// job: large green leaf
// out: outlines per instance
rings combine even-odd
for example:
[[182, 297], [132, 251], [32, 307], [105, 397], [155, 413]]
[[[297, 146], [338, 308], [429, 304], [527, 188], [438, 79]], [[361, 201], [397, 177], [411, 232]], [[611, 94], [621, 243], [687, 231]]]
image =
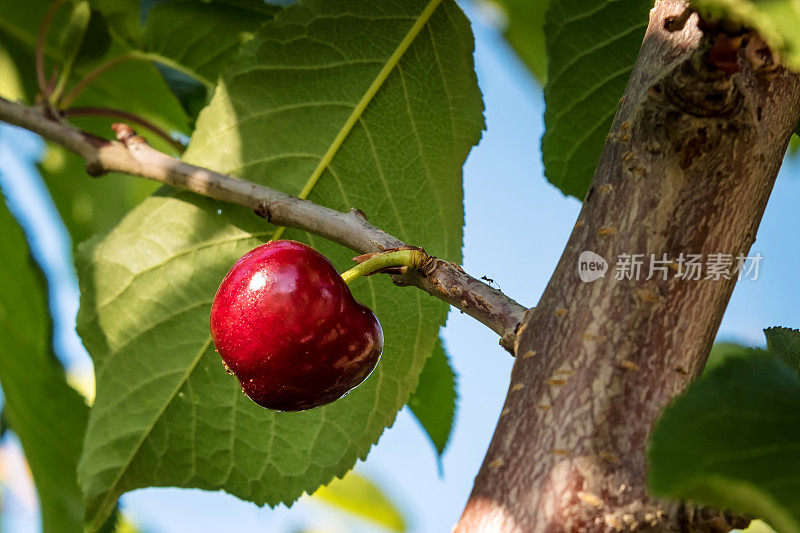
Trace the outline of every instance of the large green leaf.
[[800, 331], [781, 327], [774, 327], [764, 330], [767, 340], [768, 349], [774, 353], [780, 355], [784, 361], [796, 374], [800, 375]]
[[545, 33], [548, 62], [548, 75], [545, 90], [545, 131], [541, 144], [546, 178], [564, 193], [583, 199], [591, 181], [614, 116], [642, 42], [649, 18], [648, 14], [653, 4], [652, 0], [606, 0], [588, 3], [584, 0], [563, 0], [552, 3], [546, 14]]
[[[242, 395], [236, 380], [225, 374], [208, 333], [209, 308], [219, 280], [238, 257], [277, 232], [250, 212], [182, 193], [151, 197], [130, 213], [106, 238], [83, 251], [78, 273], [83, 287], [79, 330], [97, 366], [97, 393], [80, 467], [90, 523], [95, 528], [123, 492], [139, 487], [168, 485], [220, 489], [260, 504], [287, 503], [344, 473], [369, 450], [412, 393], [448, 310], [444, 304], [415, 290], [395, 288], [388, 279], [373, 277], [355, 283], [354, 294], [378, 314], [387, 340], [381, 363], [368, 381], [345, 398], [323, 408], [301, 413], [278, 413], [261, 409]], [[424, 243], [430, 253], [460, 261], [463, 222], [461, 165], [483, 129], [482, 105], [472, 65], [472, 37], [467, 20], [451, 0], [379, 2], [310, 0], [288, 8], [266, 24], [223, 78], [210, 105], [202, 112], [186, 160], [299, 194], [335, 209], [362, 208], [377, 225], [408, 241]], [[311, 243], [342, 269], [351, 265], [352, 251], [298, 231], [287, 231], [285, 236]]]
[[737, 21], [751, 28], [755, 28], [777, 54], [782, 63], [796, 70], [800, 70], [800, 6], [796, 0], [695, 0], [691, 5], [701, 10], [706, 17], [721, 17]]
[[381, 526], [389, 530], [402, 533], [407, 530], [406, 522], [402, 513], [387, 495], [377, 485], [367, 478], [354, 472], [350, 472], [341, 479], [336, 479], [327, 485], [319, 488], [313, 495], [315, 499], [349, 514]]
[[196, 118], [202, 108], [207, 104], [219, 76], [237, 55], [241, 46], [252, 38], [254, 32], [274, 15], [281, 8], [266, 3], [262, 0], [215, 0], [211, 2], [201, 2], [197, 0], [179, 0], [156, 4], [148, 13], [142, 47], [147, 56], [159, 62], [160, 69], [172, 91], [178, 98], [192, 120]]
[[119, 1], [94, 0], [94, 4], [109, 20], [114, 34], [130, 49], [130, 53], [142, 59], [156, 62], [171, 89], [179, 99], [192, 120], [206, 103], [221, 73], [235, 57], [241, 45], [251, 39], [254, 31], [273, 16], [280, 8], [259, 0], [176, 0], [168, 2], [141, 2], [133, 0]]
[[43, 279], [37, 267], [29, 257], [24, 236], [0, 196], [0, 261], [3, 266], [0, 270], [0, 335], [4, 341], [0, 345], [0, 381], [5, 399], [4, 414], [20, 439], [33, 475], [39, 497], [44, 532], [82, 532], [83, 504], [75, 473], [88, 416], [88, 408], [79, 394], [67, 384], [63, 370], [51, 351], [49, 317], [44, 295]]
[[545, 50], [544, 26], [545, 16], [550, 0], [492, 0], [503, 10], [502, 31], [506, 39], [539, 82], [544, 83], [547, 77], [547, 56]]
[[778, 356], [761, 350], [743, 350], [740, 356], [727, 358], [724, 363], [705, 374], [668, 408], [655, 428], [650, 445], [650, 486], [655, 494], [720, 506], [761, 517], [782, 533], [800, 533], [800, 478], [797, 474], [800, 470], [800, 381]]
[[241, 45], [251, 40], [254, 32], [280, 9], [261, 0], [245, 0], [235, 3], [229, 1], [201, 2], [194, 0], [178, 0], [156, 4], [149, 13], [144, 31], [144, 43], [146, 51], [165, 59], [171, 64], [177, 65], [208, 86], [213, 86], [219, 76], [238, 52]]
[[457, 396], [456, 387], [456, 378], [441, 339], [438, 339], [432, 355], [425, 364], [419, 379], [417, 388], [408, 403], [409, 408], [425, 430], [435, 448], [438, 455], [442, 454], [448, 443], [452, 432], [455, 413]]

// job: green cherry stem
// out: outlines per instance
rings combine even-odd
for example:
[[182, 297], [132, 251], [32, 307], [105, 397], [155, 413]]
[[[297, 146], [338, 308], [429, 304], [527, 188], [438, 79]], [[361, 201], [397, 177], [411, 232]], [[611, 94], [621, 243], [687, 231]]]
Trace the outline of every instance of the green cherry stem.
[[419, 249], [411, 248], [404, 248], [404, 249], [389, 251], [380, 253], [370, 254], [360, 257], [365, 259], [363, 262], [341, 274], [342, 278], [348, 286], [351, 282], [360, 277], [372, 274], [381, 270], [392, 267], [406, 267], [413, 270], [419, 269], [428, 257], [426, 253]]

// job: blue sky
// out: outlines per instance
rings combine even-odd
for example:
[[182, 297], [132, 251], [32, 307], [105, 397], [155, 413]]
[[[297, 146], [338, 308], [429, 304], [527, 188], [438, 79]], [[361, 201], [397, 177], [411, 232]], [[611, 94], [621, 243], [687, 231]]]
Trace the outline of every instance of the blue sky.
[[[487, 130], [465, 165], [465, 268], [475, 276], [485, 275], [495, 280], [504, 291], [526, 305], [535, 305], [557, 262], [579, 210], [578, 201], [566, 198], [543, 179], [539, 142], [542, 133], [543, 97], [540, 88], [480, 13], [469, 8], [476, 36], [476, 67], [486, 106]], [[443, 458], [443, 477], [438, 474], [436, 458], [429, 442], [407, 410], [403, 410], [368, 458], [356, 468], [378, 482], [396, 501], [409, 517], [413, 531], [448, 531], [460, 514], [493, 431], [507, 387], [512, 359], [499, 347], [495, 334], [459, 312], [452, 312], [442, 335], [458, 375], [460, 397], [454, 436]], [[786, 229], [795, 227], [800, 189], [797, 161], [784, 164], [753, 249], [764, 256], [759, 280], [739, 282], [723, 322], [719, 338], [757, 345], [763, 344], [762, 328], [774, 325], [800, 327], [800, 309], [796, 303], [800, 288], [800, 277], [796, 273], [800, 258]], [[36, 255], [56, 288], [51, 290], [58, 352], [68, 365], [86, 368], [90, 363], [74, 332], [74, 316], [77, 309], [77, 290], [69, 255], [70, 245], [32, 165], [41, 145], [34, 136], [0, 126], [0, 184], [17, 212], [24, 212], [26, 230], [34, 238]], [[221, 493], [172, 489], [143, 489], [122, 497], [123, 510], [142, 529], [156, 532], [216, 532], [248, 527], [263, 531], [287, 532], [324, 525], [326, 531], [381, 531], [304, 500], [290, 509], [263, 509]], [[7, 489], [3, 495], [2, 531], [25, 532], [38, 530], [38, 520]]]

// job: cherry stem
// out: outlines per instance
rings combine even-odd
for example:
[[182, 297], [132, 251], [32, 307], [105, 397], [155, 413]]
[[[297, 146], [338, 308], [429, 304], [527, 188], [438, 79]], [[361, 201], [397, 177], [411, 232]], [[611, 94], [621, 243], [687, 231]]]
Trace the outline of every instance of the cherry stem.
[[399, 267], [415, 270], [420, 268], [428, 257], [424, 251], [416, 248], [406, 248], [402, 249], [359, 256], [356, 260], [363, 259], [363, 262], [341, 274], [342, 279], [349, 285], [353, 281], [358, 278], [376, 273], [388, 268]]

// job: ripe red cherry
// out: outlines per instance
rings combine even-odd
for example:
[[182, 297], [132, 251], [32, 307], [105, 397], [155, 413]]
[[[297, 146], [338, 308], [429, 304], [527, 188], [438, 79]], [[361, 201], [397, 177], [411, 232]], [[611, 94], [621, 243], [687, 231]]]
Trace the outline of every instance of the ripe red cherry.
[[299, 242], [280, 240], [259, 246], [239, 259], [223, 280], [213, 301], [210, 322], [212, 338], [227, 367], [239, 380], [245, 393], [259, 405], [273, 410], [294, 411], [314, 408], [338, 399], [363, 382], [376, 367], [383, 348], [383, 336], [380, 324], [370, 309], [355, 300], [346, 284], [331, 263], [317, 251]]

